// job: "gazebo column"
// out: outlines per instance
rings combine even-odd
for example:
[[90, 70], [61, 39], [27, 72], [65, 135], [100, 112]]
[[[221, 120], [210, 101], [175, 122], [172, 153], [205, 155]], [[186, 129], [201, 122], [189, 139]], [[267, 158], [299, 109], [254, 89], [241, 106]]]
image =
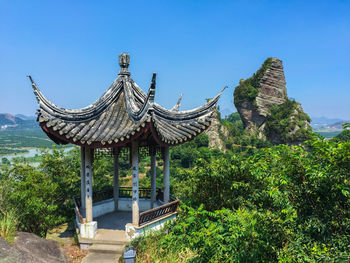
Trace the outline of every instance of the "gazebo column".
[[118, 209], [119, 190], [119, 148], [114, 148], [113, 151], [113, 161], [114, 159], [113, 166], [113, 172], [114, 170], [113, 177], [113, 189], [114, 203], [115, 211], [119, 210]]
[[94, 238], [97, 233], [97, 222], [93, 220], [93, 213], [92, 190], [92, 182], [93, 172], [92, 168], [93, 158], [93, 149], [85, 147], [82, 147], [82, 153], [81, 155], [84, 166], [82, 170], [84, 170], [84, 180], [82, 180], [82, 187], [84, 184], [84, 188], [82, 188], [82, 192], [84, 191], [84, 198], [82, 198], [82, 204], [85, 203], [85, 221], [79, 225], [80, 234], [82, 238]]
[[93, 218], [92, 207], [92, 153], [93, 155], [92, 149], [85, 147], [85, 189], [86, 195], [85, 195], [86, 215], [86, 221], [87, 223], [92, 222]]
[[169, 147], [167, 146], [163, 148], [163, 163], [164, 161], [163, 168], [163, 179], [164, 197], [164, 202], [167, 203], [169, 202], [170, 198], [169, 173]]
[[139, 170], [138, 141], [132, 141], [131, 149], [132, 157], [132, 222], [134, 226], [138, 226], [139, 222]]
[[156, 203], [156, 150], [154, 146], [151, 146], [150, 148], [151, 166], [150, 174], [151, 176], [151, 210], [154, 206], [155, 201]]
[[84, 215], [85, 213], [85, 207], [86, 209], [85, 202], [86, 201], [85, 198], [86, 193], [85, 184], [85, 147], [81, 147], [81, 209]]

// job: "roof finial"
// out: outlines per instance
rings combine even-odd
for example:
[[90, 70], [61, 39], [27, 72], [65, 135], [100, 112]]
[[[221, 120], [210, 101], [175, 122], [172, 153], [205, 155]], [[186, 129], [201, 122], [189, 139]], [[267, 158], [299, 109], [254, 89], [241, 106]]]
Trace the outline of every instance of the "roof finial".
[[152, 79], [149, 91], [149, 98], [150, 102], [154, 102], [155, 93], [156, 83], [156, 73], [153, 73]]
[[130, 73], [128, 70], [128, 67], [130, 63], [130, 58], [129, 54], [125, 53], [121, 53], [119, 56], [119, 64], [121, 68], [120, 72], [119, 70], [119, 75], [128, 75], [129, 77]]

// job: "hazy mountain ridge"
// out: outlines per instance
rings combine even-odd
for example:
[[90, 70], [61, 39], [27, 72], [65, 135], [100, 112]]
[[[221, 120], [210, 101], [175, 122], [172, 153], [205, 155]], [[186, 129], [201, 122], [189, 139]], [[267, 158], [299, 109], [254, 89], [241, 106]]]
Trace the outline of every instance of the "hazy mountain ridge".
[[333, 124], [339, 122], [344, 122], [345, 120], [338, 118], [329, 118], [322, 116], [320, 117], [311, 117], [311, 124]]
[[31, 129], [39, 127], [36, 123], [36, 117], [34, 116], [26, 116], [22, 114], [13, 115], [8, 113], [0, 113], [0, 130], [22, 129]]
[[328, 131], [330, 132], [335, 131], [339, 131], [343, 130], [342, 124], [345, 123], [350, 122], [349, 120], [344, 120], [336, 118], [317, 117], [313, 117], [311, 123], [311, 125], [314, 131]]

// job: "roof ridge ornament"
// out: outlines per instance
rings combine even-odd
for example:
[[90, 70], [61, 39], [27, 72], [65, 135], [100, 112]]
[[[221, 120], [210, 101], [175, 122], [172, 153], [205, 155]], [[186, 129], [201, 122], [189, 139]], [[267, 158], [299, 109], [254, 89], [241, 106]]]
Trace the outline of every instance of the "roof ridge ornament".
[[152, 104], [154, 101], [155, 96], [156, 80], [156, 74], [158, 73], [153, 73], [152, 79], [149, 91], [149, 100]]
[[40, 104], [41, 99], [42, 101], [41, 96], [43, 97], [43, 96], [40, 91], [38, 87], [36, 85], [34, 81], [31, 76], [32, 75], [28, 75], [26, 76], [30, 79], [31, 83], [34, 93], [35, 96], [38, 102], [38, 104]]
[[178, 112], [179, 110], [179, 108], [181, 104], [181, 102], [183, 95], [181, 92], [178, 100], [176, 104], [171, 110], [172, 111]]
[[130, 62], [130, 55], [124, 52], [119, 55], [119, 64], [121, 68], [121, 69], [118, 74], [119, 75], [123, 75], [130, 76], [130, 73], [128, 69]]

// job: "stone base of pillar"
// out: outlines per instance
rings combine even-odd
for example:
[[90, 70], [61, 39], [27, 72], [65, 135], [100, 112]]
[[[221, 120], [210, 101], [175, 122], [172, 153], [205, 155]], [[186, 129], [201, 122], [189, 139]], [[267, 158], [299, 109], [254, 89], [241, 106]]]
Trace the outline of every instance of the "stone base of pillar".
[[95, 221], [91, 221], [93, 222], [85, 223], [81, 224], [79, 228], [81, 237], [84, 238], [94, 238], [96, 236], [97, 232], [97, 222]]

